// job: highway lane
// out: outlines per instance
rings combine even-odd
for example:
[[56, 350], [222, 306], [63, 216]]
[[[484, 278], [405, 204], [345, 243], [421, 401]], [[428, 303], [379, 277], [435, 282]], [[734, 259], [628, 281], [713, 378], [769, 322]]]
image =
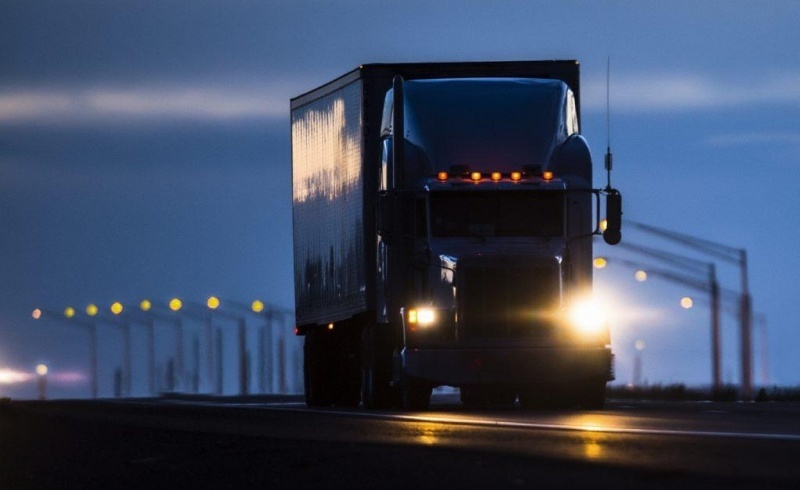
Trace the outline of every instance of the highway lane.
[[538, 457], [554, 458], [584, 463], [617, 465], [629, 468], [737, 478], [800, 482], [800, 404], [788, 403], [612, 402], [603, 411], [559, 410], [548, 411], [500, 410], [467, 410], [451, 395], [438, 397], [429, 411], [420, 413], [376, 412], [354, 409], [307, 409], [300, 403], [271, 405], [271, 409], [303, 413], [304, 417], [313, 419], [325, 415], [336, 420], [314, 430], [315, 437], [374, 442], [489, 450]]
[[[35, 413], [57, 413], [81, 424], [102, 424], [106, 428], [134, 427], [136, 435], [169, 430], [171, 439], [201, 435], [229, 440], [232, 447], [252, 447], [248, 457], [284, 458], [270, 477], [275, 482], [341, 481], [357, 486], [375, 481], [390, 486], [409, 483], [430, 487], [444, 479], [468, 488], [481, 488], [496, 480], [499, 487], [556, 486], [579, 488], [601, 481], [603, 487], [649, 487], [730, 488], [797, 487], [800, 483], [800, 404], [610, 402], [607, 410], [588, 412], [581, 411], [465, 410], [452, 395], [436, 397], [430, 411], [415, 413], [334, 408], [317, 410], [306, 409], [298, 398], [255, 398], [237, 399], [190, 398], [117, 401], [28, 403], [19, 406]], [[194, 457], [193, 462], [183, 461], [179, 453], [169, 456], [191, 467], [205, 461], [206, 471], [214, 467], [214, 453]], [[120, 456], [129, 460], [149, 460], [146, 443], [139, 454]]]

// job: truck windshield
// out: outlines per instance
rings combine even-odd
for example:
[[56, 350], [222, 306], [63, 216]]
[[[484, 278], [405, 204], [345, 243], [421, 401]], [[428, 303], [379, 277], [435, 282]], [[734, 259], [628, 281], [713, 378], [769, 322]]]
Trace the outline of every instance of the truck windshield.
[[462, 80], [428, 80], [410, 81], [405, 84], [406, 136], [413, 149], [406, 152], [407, 178], [436, 174], [440, 170], [448, 171], [451, 165], [467, 165], [471, 170], [509, 172], [520, 169], [523, 165], [547, 162], [554, 147], [565, 138], [563, 117], [566, 86], [563, 82], [552, 80], [522, 79], [466, 79]]
[[476, 192], [460, 193], [454, 192], [432, 193], [430, 198], [431, 232], [434, 237], [502, 236], [512, 237], [531, 236], [558, 236], [564, 234], [564, 193], [555, 191], [529, 192], [509, 192]]

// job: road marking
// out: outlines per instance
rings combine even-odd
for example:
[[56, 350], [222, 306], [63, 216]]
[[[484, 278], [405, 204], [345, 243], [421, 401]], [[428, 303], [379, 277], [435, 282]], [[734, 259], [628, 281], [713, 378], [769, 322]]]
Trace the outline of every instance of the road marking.
[[[594, 424], [589, 425], [519, 422], [496, 420], [485, 420], [470, 418], [400, 414], [369, 413], [355, 411], [351, 412], [335, 410], [317, 410], [305, 408], [300, 410], [321, 413], [390, 420], [466, 425], [484, 427], [549, 430], [619, 434], [644, 435], [691, 436], [793, 441], [800, 442], [800, 434], [782, 434], [714, 431], [703, 431], [612, 427], [606, 427]], [[293, 411], [299, 410], [293, 408], [285, 408], [284, 410]], [[270, 407], [270, 409], [282, 410], [282, 407]]]
[[[398, 421], [437, 423], [486, 427], [538, 430], [548, 430], [620, 434], [713, 437], [791, 441], [800, 442], [800, 434], [741, 432], [707, 431], [637, 428], [610, 427], [593, 424], [581, 425], [569, 424], [523, 422], [465, 417], [455, 417], [356, 411], [346, 411], [334, 409], [320, 409], [308, 408], [304, 402], [231, 403], [220, 403], [208, 401], [183, 401], [179, 404], [217, 406], [227, 406], [254, 409], [262, 409], [279, 411], [312, 413]], [[178, 400], [170, 400], [173, 404]]]

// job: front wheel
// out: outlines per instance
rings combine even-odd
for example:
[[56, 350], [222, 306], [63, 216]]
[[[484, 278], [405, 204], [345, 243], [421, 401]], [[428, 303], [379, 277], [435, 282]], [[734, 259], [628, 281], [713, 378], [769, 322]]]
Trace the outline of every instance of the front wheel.
[[430, 383], [420, 379], [411, 377], [406, 377], [402, 384], [402, 405], [404, 410], [409, 411], [417, 411], [426, 410], [429, 408], [432, 391], [432, 387]]
[[583, 382], [578, 389], [578, 403], [583, 409], [590, 410], [599, 410], [604, 407], [606, 390], [606, 382], [604, 381], [593, 380]]

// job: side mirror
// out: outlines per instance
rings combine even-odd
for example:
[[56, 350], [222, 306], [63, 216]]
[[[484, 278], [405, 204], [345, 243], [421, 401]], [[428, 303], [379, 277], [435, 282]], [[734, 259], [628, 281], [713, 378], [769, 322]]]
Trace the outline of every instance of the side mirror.
[[621, 240], [621, 224], [622, 210], [621, 195], [617, 190], [611, 189], [606, 197], [606, 214], [607, 226], [603, 233], [603, 238], [606, 243], [610, 245], [617, 245]]

